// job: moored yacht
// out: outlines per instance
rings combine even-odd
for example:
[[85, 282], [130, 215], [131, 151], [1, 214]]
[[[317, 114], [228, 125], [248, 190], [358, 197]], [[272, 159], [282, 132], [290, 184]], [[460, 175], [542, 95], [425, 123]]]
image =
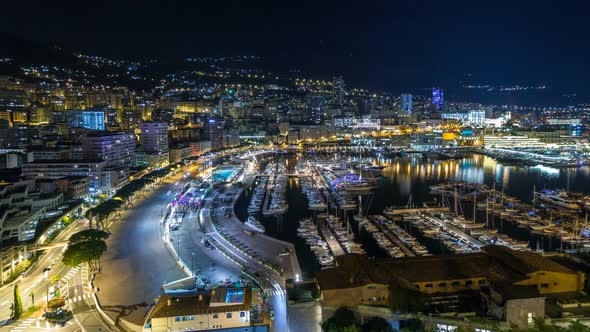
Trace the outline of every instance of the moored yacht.
[[579, 210], [581, 205], [578, 205], [575, 199], [571, 197], [568, 193], [555, 190], [551, 190], [545, 189], [546, 190], [539, 191], [534, 193], [536, 199], [561, 207], [574, 210]]
[[247, 218], [246, 222], [244, 222], [244, 226], [248, 228], [250, 230], [255, 231], [253, 232], [264, 233], [265, 231], [265, 227], [258, 221], [253, 217], [251, 216]]

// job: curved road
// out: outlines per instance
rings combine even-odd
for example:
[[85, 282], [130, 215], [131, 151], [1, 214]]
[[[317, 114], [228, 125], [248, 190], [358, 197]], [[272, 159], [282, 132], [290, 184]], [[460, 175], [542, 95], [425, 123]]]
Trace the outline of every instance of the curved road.
[[146, 198], [136, 200], [133, 208], [127, 211], [112, 225], [110, 230], [112, 234], [107, 243], [108, 249], [101, 261], [101, 273], [97, 274], [94, 285], [100, 289], [97, 294], [103, 310], [115, 321], [122, 318], [141, 326], [148, 305], [153, 303], [154, 298], [160, 296], [162, 284], [185, 277], [161, 239], [159, 225], [163, 209], [173, 198], [172, 193], [177, 186], [176, 181], [182, 180], [182, 174], [177, 174], [162, 184], [153, 192], [146, 192]]

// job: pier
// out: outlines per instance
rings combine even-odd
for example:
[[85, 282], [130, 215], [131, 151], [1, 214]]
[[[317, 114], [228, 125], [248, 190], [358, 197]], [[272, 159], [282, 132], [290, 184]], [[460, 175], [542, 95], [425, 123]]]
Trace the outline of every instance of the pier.
[[471, 236], [467, 234], [462, 230], [458, 227], [449, 224], [441, 220], [441, 219], [430, 216], [425, 215], [421, 217], [440, 227], [448, 231], [452, 234], [458, 237], [467, 243], [479, 249], [485, 245], [485, 244], [475, 239]]
[[412, 214], [423, 213], [434, 212], [438, 212], [449, 213], [450, 211], [448, 207], [426, 207], [422, 208], [408, 208], [394, 209], [386, 213], [393, 216], [395, 215]]
[[402, 250], [403, 253], [407, 256], [412, 257], [416, 256], [414, 252], [409, 249], [404, 243], [400, 241], [396, 235], [395, 235], [377, 220], [376, 220], [375, 216], [368, 216], [368, 218], [386, 237], [393, 243]]
[[317, 223], [320, 232], [324, 238], [329, 247], [332, 254], [336, 257], [344, 255], [345, 253], [337, 239], [327, 225], [325, 219], [320, 219]]
[[268, 180], [267, 184], [265, 188], [266, 193], [264, 198], [262, 207], [262, 211], [261, 211], [263, 215], [268, 215], [268, 208], [271, 196], [274, 189], [275, 179], [276, 179], [276, 175], [270, 175], [269, 177], [268, 175]]

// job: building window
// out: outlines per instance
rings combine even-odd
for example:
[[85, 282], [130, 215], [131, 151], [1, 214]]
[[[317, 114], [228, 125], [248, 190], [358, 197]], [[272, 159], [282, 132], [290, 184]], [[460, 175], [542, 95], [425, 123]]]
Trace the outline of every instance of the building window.
[[175, 321], [177, 322], [181, 321], [181, 317], [177, 316], [176, 318], [175, 316]]
[[440, 287], [446, 287], [447, 285], [447, 283], [446, 282], [442, 282], [437, 285]]
[[486, 284], [486, 280], [483, 279], [479, 280], [478, 284], [479, 283], [481, 285]]
[[436, 324], [436, 331], [439, 332], [452, 332], [456, 331], [458, 327], [457, 326], [442, 324]]
[[227, 320], [228, 319], [232, 318], [232, 313], [227, 313], [226, 316]]
[[465, 282], [466, 287], [467, 286], [469, 286], [473, 285], [473, 281], [471, 280], [469, 280]]
[[194, 320], [194, 316], [190, 315], [192, 316], [189, 316], [189, 320], [192, 320], [190, 321]]
[[187, 321], [188, 319], [188, 317], [187, 316], [183, 316], [182, 319], [182, 321]]
[[452, 286], [456, 287], [460, 286], [460, 282], [458, 281], [454, 281], [453, 283], [452, 281]]
[[213, 314], [213, 318], [216, 319], [218, 318], [218, 314]]
[[527, 316], [527, 321], [528, 325], [533, 325], [534, 323], [534, 317], [535, 319], [534, 313], [528, 313]]
[[245, 317], [245, 312], [241, 311], [243, 312], [240, 312], [240, 317], [243, 317], [241, 318]]
[[547, 283], [544, 283], [540, 284], [540, 287], [543, 288], [548, 288], [549, 286], [549, 284]]
[[432, 288], [433, 286], [433, 284], [429, 283], [424, 285], [426, 286], [424, 287], [428, 288]]

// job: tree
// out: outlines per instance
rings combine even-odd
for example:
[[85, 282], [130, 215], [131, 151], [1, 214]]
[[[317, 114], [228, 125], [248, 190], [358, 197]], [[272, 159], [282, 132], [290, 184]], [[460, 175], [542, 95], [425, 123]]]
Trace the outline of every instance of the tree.
[[355, 332], [360, 330], [357, 325], [355, 315], [354, 317], [354, 312], [347, 308], [343, 307], [337, 309], [333, 316], [323, 323], [321, 325], [323, 330], [329, 332]]
[[101, 230], [93, 229], [89, 229], [78, 232], [72, 235], [69, 239], [70, 244], [72, 244], [85, 241], [94, 240], [105, 240], [110, 235], [106, 232]]
[[534, 331], [545, 332], [560, 332], [565, 330], [560, 327], [556, 326], [547, 324], [543, 318], [535, 318], [534, 321]]
[[14, 294], [13, 313], [13, 317], [15, 320], [19, 319], [22, 315], [23, 311], [22, 304], [19, 288], [17, 283], [14, 287]]
[[107, 247], [105, 242], [101, 240], [90, 240], [86, 241], [70, 244], [64, 253], [61, 261], [67, 266], [74, 267], [87, 262], [92, 270], [98, 268], [98, 261], [105, 250], [106, 251]]
[[579, 321], [576, 320], [571, 322], [567, 329], [567, 331], [574, 332], [590, 332], [590, 327], [587, 326], [579, 322]]
[[379, 317], [370, 317], [361, 327], [362, 331], [371, 332], [394, 332], [394, 330], [392, 326], [384, 319]]
[[47, 303], [47, 308], [51, 309], [55, 311], [60, 308], [64, 306], [65, 306], [65, 301], [63, 298], [59, 297], [51, 300]]

